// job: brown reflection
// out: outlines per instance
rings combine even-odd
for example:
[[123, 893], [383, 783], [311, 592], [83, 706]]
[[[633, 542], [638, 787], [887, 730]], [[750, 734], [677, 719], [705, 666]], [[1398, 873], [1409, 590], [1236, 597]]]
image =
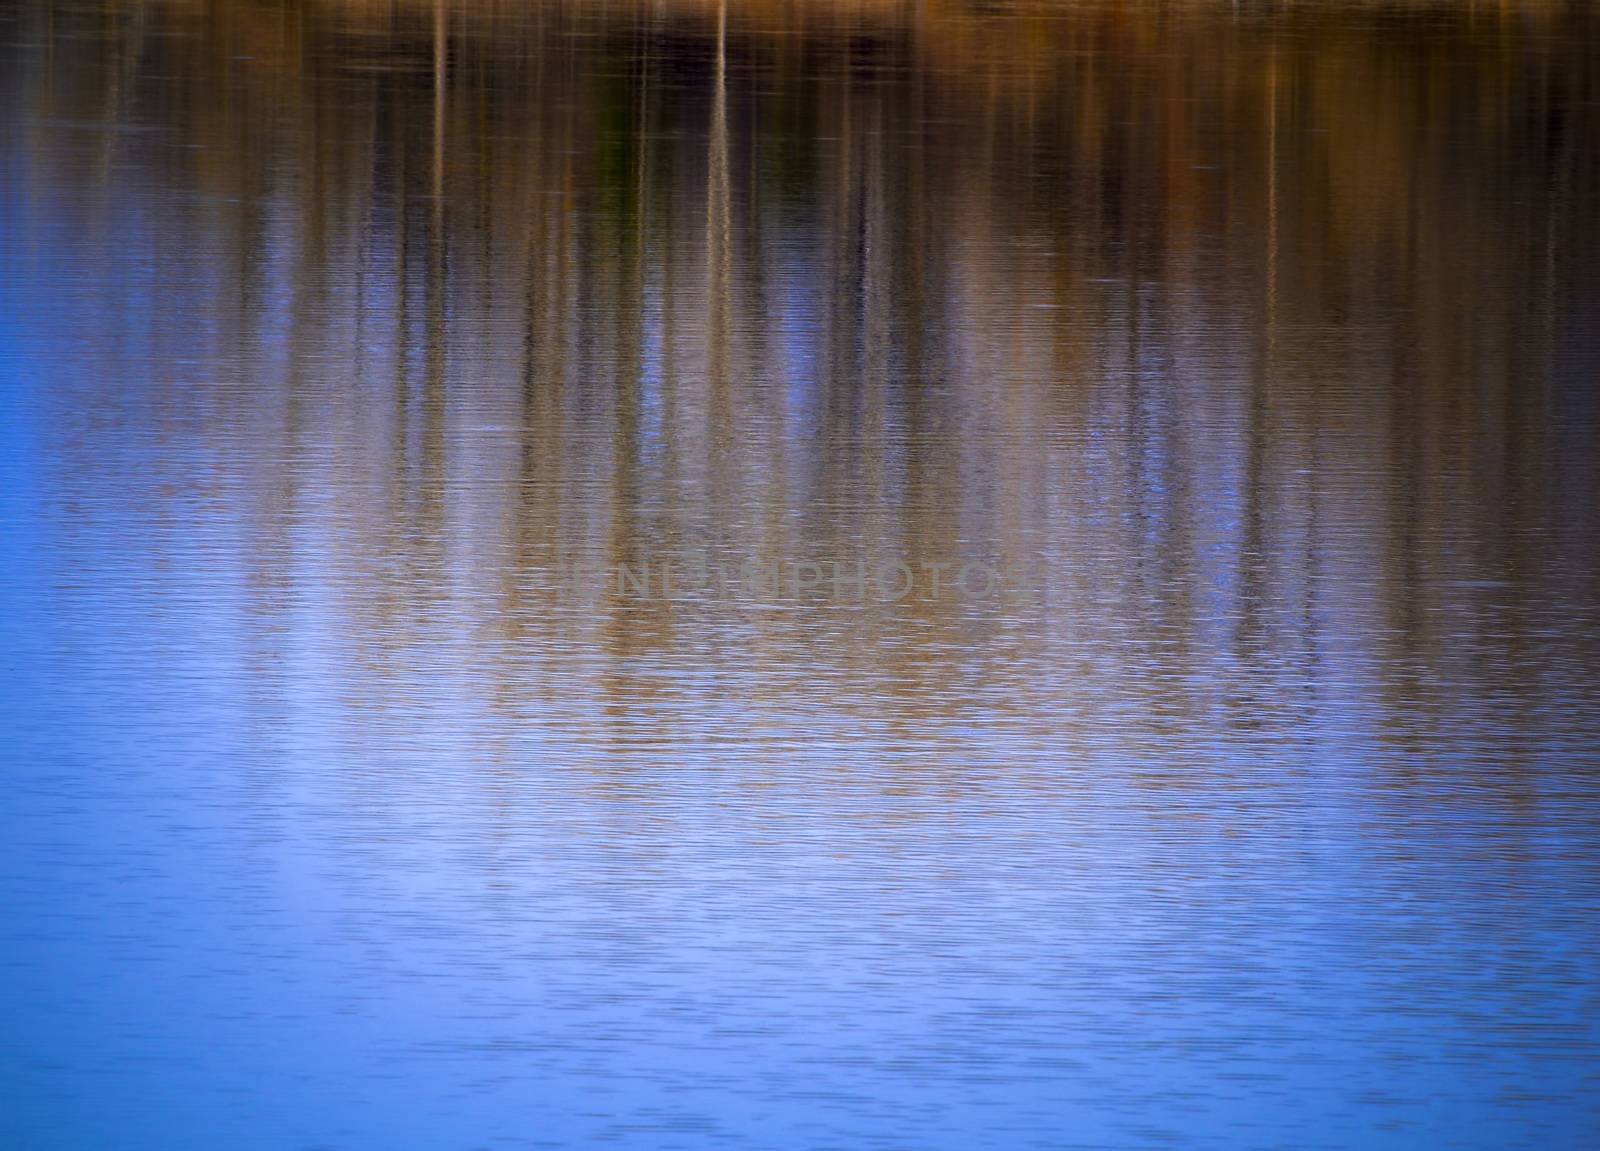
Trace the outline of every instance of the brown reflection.
[[[242, 562], [268, 616], [293, 594], [331, 600], [355, 662], [379, 679], [435, 644], [472, 641], [472, 681], [504, 718], [579, 696], [570, 723], [663, 739], [713, 723], [683, 701], [731, 698], [774, 729], [822, 701], [903, 735], [976, 713], [1006, 716], [1046, 744], [1107, 714], [1154, 739], [1218, 714], [1239, 731], [1283, 730], [1303, 720], [1331, 659], [1377, 676], [1395, 714], [1440, 714], [1451, 702], [1433, 689], [1456, 636], [1525, 664], [1551, 625], [1537, 604], [1589, 612], [1596, 596], [1594, 495], [1592, 360], [1598, 173], [1593, 14], [1583, 5], [1350, 5], [1261, 12], [1224, 5], [1027, 4], [987, 15], [961, 4], [497, 5], [417, 3], [87, 5], [60, 13], [20, 72], [5, 145], [28, 157], [16, 196], [106, 247], [79, 300], [88, 372], [62, 404], [63, 467], [96, 475], [98, 436], [146, 432], [130, 392], [161, 366], [128, 361], [128, 342], [148, 331], [164, 357], [213, 364], [215, 396], [162, 393], [236, 478]], [[1025, 580], [1013, 601], [917, 594], [897, 604], [840, 603], [818, 589], [771, 605], [558, 588], [557, 569], [584, 560], [641, 570], [704, 552], [716, 563], [1013, 564]], [[74, 414], [122, 404], [132, 413], [77, 433]], [[155, 288], [183, 302], [140, 312]], [[148, 270], [148, 251], [186, 254]]]

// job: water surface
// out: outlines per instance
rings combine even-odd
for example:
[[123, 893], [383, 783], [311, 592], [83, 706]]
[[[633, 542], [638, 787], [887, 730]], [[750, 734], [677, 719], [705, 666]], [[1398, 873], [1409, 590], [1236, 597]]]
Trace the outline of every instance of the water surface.
[[[0, 1144], [25, 1149], [638, 1147], [643, 1148], [1593, 1148], [1600, 1120], [1600, 61], [1586, 4], [902, 4], [35, 2], [0, 7], [0, 1015]], [[909, 595], [833, 583], [830, 565], [916, 572]], [[751, 594], [693, 574], [748, 564], [781, 577]], [[1009, 573], [1004, 587], [931, 588], [965, 565]]]

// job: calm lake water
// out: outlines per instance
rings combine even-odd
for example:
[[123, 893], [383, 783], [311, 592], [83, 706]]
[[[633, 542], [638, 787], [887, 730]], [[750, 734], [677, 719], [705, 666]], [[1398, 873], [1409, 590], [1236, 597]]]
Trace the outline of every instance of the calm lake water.
[[1581, 3], [1074, 4], [361, 2], [6, 2], [0, 16], [0, 1145], [21, 1151], [558, 1148], [1568, 1148], [1600, 1147], [1600, 13]]

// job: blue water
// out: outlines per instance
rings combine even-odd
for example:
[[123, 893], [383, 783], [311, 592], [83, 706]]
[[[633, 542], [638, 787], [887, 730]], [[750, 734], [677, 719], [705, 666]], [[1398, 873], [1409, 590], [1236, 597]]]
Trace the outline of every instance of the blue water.
[[[0, 1147], [32, 1151], [240, 1148], [1592, 1148], [1600, 1144], [1600, 406], [1600, 168], [1587, 14], [1332, 4], [1274, 11], [1027, 5], [1011, 10], [746, 9], [697, 7], [218, 5], [9, 5], [0, 161]], [[692, 578], [675, 597], [560, 577], [575, 564], [692, 571], [703, 560], [770, 565], [907, 563], [922, 582], [896, 601], [818, 583], [747, 596]], [[1009, 571], [1006, 588], [929, 594], [928, 564]]]

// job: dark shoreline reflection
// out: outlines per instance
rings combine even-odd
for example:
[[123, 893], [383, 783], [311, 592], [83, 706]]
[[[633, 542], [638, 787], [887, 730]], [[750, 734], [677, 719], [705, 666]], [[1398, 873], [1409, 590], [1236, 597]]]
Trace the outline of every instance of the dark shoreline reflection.
[[[610, 1138], [641, 1146], [1582, 1146], [1595, 1129], [1600, 593], [1600, 71], [1588, 5], [1097, 5], [335, 4], [8, 4], [0, 24], [0, 317], [6, 765], [6, 1042], [0, 1142], [55, 1147], [553, 1145]], [[1022, 572], [1016, 593], [860, 603], [819, 590], [766, 603], [558, 586], [563, 565], [691, 563], [980, 563]]]

